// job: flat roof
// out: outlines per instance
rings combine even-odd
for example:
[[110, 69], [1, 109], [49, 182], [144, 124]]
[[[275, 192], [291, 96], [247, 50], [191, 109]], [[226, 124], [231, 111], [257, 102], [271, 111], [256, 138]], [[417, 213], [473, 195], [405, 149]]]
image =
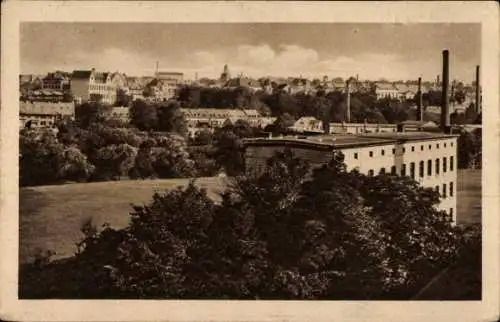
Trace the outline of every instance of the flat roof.
[[352, 135], [338, 135], [334, 134], [330, 135], [313, 135], [309, 136], [305, 135], [285, 136], [266, 138], [252, 138], [243, 140], [244, 146], [279, 146], [302, 147], [306, 147], [314, 149], [327, 150], [338, 148], [363, 147], [368, 146], [375, 146], [391, 144], [399, 142], [432, 140], [450, 138], [455, 138], [458, 136], [442, 133], [416, 132], [397, 132], [395, 133], [376, 133]]
[[417, 141], [424, 140], [430, 140], [452, 138], [457, 137], [460, 135], [452, 134], [448, 134], [441, 132], [434, 132], [412, 131], [408, 131], [406, 132], [386, 132], [363, 134], [358, 135], [361, 136], [366, 136], [376, 138], [386, 138], [400, 141], [419, 140]]
[[354, 146], [366, 146], [390, 144], [396, 142], [395, 140], [380, 138], [363, 137], [352, 135], [314, 135], [310, 136], [298, 135], [296, 136], [289, 136], [266, 138], [252, 138], [243, 140], [245, 145], [270, 146], [289, 146], [314, 148], [324, 150], [329, 150], [333, 148], [342, 148]]

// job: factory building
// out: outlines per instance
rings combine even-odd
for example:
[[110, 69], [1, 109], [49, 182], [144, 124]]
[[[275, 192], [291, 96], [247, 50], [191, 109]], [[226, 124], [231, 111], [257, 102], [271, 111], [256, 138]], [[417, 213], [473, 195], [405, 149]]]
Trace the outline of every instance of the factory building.
[[452, 215], [454, 221], [456, 221], [457, 154], [457, 136], [441, 133], [413, 132], [398, 132], [394, 133], [380, 133], [357, 135], [331, 135], [291, 136], [248, 139], [244, 141], [245, 151], [245, 161], [247, 171], [263, 171], [267, 160], [277, 152], [289, 147], [295, 156], [308, 161], [313, 168], [326, 163], [332, 159], [334, 152], [339, 151], [343, 153], [348, 171], [356, 169], [367, 175], [375, 175], [383, 173], [410, 177], [425, 187], [435, 189], [441, 195], [440, 209]]

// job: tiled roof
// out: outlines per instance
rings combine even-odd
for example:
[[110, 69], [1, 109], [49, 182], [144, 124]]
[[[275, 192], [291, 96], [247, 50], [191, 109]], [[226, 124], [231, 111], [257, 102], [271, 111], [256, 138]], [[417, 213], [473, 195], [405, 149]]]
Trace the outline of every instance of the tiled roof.
[[74, 103], [61, 103], [39, 102], [32, 102], [34, 103], [26, 102], [20, 102], [20, 114], [33, 115], [74, 115]]
[[386, 90], [396, 90], [395, 86], [391, 83], [376, 83], [375, 85], [377, 89]]
[[260, 116], [259, 112], [254, 109], [245, 110], [237, 109], [224, 109], [202, 108], [197, 109], [181, 109], [182, 113], [187, 117], [200, 118], [243, 118], [251, 116], [255, 117]]
[[86, 79], [90, 78], [90, 76], [92, 73], [92, 71], [88, 70], [74, 70], [72, 74], [72, 78]]

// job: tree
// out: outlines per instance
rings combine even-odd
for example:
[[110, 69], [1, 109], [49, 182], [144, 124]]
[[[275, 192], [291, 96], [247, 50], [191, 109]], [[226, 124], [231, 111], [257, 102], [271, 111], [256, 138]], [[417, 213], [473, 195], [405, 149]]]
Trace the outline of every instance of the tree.
[[152, 151], [152, 162], [154, 170], [158, 177], [163, 178], [175, 178], [190, 177], [195, 174], [194, 162], [190, 159], [186, 141], [184, 137], [174, 134], [170, 134], [166, 136], [163, 135], [155, 138], [155, 145]]
[[123, 106], [127, 107], [130, 105], [131, 101], [129, 94], [128, 96], [125, 90], [121, 88], [118, 88], [116, 91], [116, 100], [114, 105], [117, 106]]
[[187, 124], [184, 116], [180, 108], [180, 104], [175, 101], [161, 103], [158, 107], [158, 129], [161, 131], [171, 132], [176, 133], [182, 136], [187, 136]]
[[288, 132], [288, 128], [294, 125], [295, 121], [291, 115], [287, 113], [281, 114], [283, 115], [278, 116], [274, 124], [274, 128], [276, 133], [284, 133]]
[[[355, 171], [347, 172], [342, 153], [335, 153], [331, 162], [312, 171], [307, 163], [295, 157], [289, 149], [270, 158], [264, 172], [234, 178], [230, 183], [230, 188], [221, 194], [222, 201], [217, 205], [208, 197], [207, 192], [191, 183], [186, 187], [155, 195], [149, 204], [134, 207], [129, 225], [124, 230], [105, 227], [100, 233], [88, 226], [80, 251], [76, 256], [74, 287], [85, 298], [98, 293], [101, 297], [138, 298], [215, 299], [332, 299], [355, 300], [410, 299], [442, 269], [457, 263], [457, 247], [460, 243], [447, 215], [433, 207], [439, 201], [435, 190], [422, 188], [409, 178], [384, 175], [369, 177]], [[98, 284], [93, 288], [84, 283]], [[89, 275], [100, 279], [89, 280]]]
[[135, 163], [135, 159], [137, 155], [138, 149], [126, 144], [120, 144], [116, 145], [108, 145], [97, 150], [92, 160], [96, 167], [96, 171], [93, 177], [96, 180], [117, 180], [123, 177], [128, 176]]
[[56, 135], [49, 131], [40, 133], [30, 131], [26, 131], [20, 134], [20, 155], [19, 159], [20, 173], [20, 186], [53, 184], [68, 180], [75, 181], [83, 181], [87, 180], [94, 170], [94, 166], [88, 161], [86, 156], [75, 146], [65, 146], [57, 140]]
[[105, 123], [106, 121], [107, 115], [109, 115], [111, 108], [110, 106], [106, 106], [102, 104], [98, 101], [91, 101], [75, 106], [75, 118], [78, 123], [80, 127], [84, 129], [88, 127], [92, 124], [101, 123]]
[[146, 102], [142, 100], [134, 100], [129, 112], [130, 114], [131, 124], [140, 130], [147, 131], [157, 129], [158, 125], [158, 119], [157, 108], [153, 104]]
[[410, 119], [409, 110], [410, 106], [397, 100], [392, 99], [388, 98], [385, 98], [377, 101], [377, 107], [381, 112], [387, 122], [392, 124], [401, 122], [406, 121]]
[[72, 146], [64, 149], [61, 154], [56, 157], [56, 162], [58, 170], [58, 177], [62, 180], [67, 180], [79, 182], [84, 182], [88, 180], [91, 176], [95, 170], [95, 166], [91, 164], [88, 160], [86, 155], [81, 152], [76, 146]]
[[482, 132], [480, 128], [471, 133], [465, 130], [462, 130], [458, 139], [458, 168], [463, 169], [481, 167], [482, 151]]
[[216, 161], [219, 166], [225, 170], [227, 174], [231, 176], [236, 175], [243, 173], [245, 164], [244, 161], [243, 149], [243, 145], [240, 138], [230, 129], [221, 129], [215, 134], [216, 142], [214, 146], [216, 151], [214, 156]]

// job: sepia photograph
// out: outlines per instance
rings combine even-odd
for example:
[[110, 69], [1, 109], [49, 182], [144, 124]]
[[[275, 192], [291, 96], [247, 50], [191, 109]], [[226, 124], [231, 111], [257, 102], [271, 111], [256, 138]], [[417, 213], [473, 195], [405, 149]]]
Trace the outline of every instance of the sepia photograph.
[[[8, 95], [18, 102], [18, 118], [9, 120], [17, 155], [16, 186], [8, 191], [17, 192], [17, 296], [19, 300], [186, 300], [333, 303], [341, 301], [461, 302], [484, 301], [484, 217], [499, 215], [485, 212], [485, 176], [497, 176], [490, 182], [498, 187], [498, 170], [486, 173], [483, 136], [491, 108], [483, 99], [491, 89], [484, 75], [492, 71], [485, 63], [482, 22], [314, 21], [107, 21], [60, 21], [40, 20], [18, 22], [18, 74], [2, 78], [2, 96], [9, 81]], [[497, 136], [486, 138], [498, 145], [498, 129], [488, 130]], [[8, 145], [2, 131], [2, 151]], [[498, 166], [496, 158], [487, 167]]]

